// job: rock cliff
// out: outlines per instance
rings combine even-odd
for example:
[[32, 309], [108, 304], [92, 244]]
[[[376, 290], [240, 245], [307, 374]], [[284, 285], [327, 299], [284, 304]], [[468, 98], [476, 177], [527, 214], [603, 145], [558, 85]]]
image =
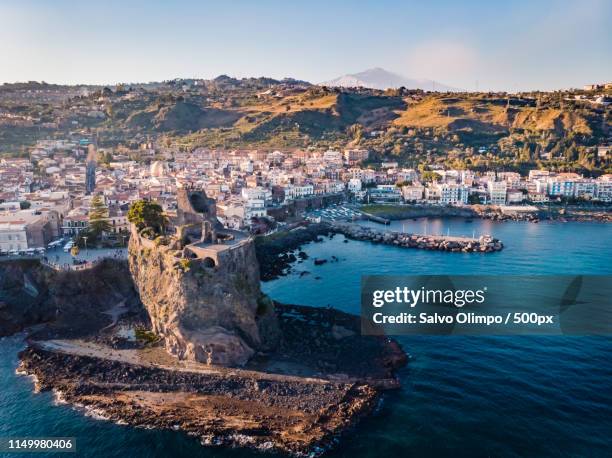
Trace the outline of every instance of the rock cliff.
[[56, 271], [33, 259], [0, 262], [0, 336], [9, 335], [30, 326], [47, 323], [45, 334], [51, 336], [57, 334], [74, 337], [84, 337], [98, 334], [99, 330], [112, 322], [111, 318], [106, 312], [116, 304], [121, 302], [132, 314], [141, 314], [142, 307], [130, 277], [126, 262], [117, 260], [105, 260], [99, 263], [93, 268], [79, 271]]
[[141, 237], [134, 229], [129, 246], [129, 264], [134, 283], [149, 314], [154, 332], [163, 337], [167, 351], [181, 359], [193, 360], [206, 363], [232, 366], [245, 364], [256, 350], [268, 348], [275, 335], [273, 308], [261, 293], [259, 283], [259, 270], [253, 243], [250, 239], [220, 249], [218, 245], [203, 250], [197, 255], [192, 255], [197, 248], [176, 250], [176, 244], [165, 245]]

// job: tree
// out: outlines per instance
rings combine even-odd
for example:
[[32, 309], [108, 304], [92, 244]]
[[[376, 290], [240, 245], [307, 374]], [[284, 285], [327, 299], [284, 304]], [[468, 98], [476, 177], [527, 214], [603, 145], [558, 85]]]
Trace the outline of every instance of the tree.
[[95, 195], [92, 200], [89, 213], [89, 232], [94, 239], [97, 239], [104, 234], [111, 231], [111, 226], [108, 220], [109, 214], [108, 208], [105, 204], [101, 195]]
[[437, 182], [441, 177], [436, 172], [432, 171], [424, 171], [421, 176], [423, 181], [426, 182]]
[[20, 204], [20, 209], [25, 210], [25, 209], [29, 209], [31, 207], [31, 203], [28, 201], [21, 201]]
[[140, 230], [149, 227], [153, 228], [158, 233], [162, 233], [166, 220], [162, 207], [156, 203], [145, 200], [139, 200], [132, 204], [128, 212], [128, 220]]

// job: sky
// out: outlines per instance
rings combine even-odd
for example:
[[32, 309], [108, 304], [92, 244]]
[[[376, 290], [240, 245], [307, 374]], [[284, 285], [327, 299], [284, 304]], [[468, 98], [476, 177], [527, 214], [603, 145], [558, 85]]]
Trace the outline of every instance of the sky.
[[177, 78], [213, 78], [221, 74], [237, 77], [266, 76], [276, 78], [291, 77], [316, 83], [378, 66], [410, 78], [428, 78], [450, 86], [471, 90], [548, 90], [578, 87], [591, 83], [612, 81], [612, 0], [509, 0], [505, 2], [465, 0], [394, 1], [390, 0], [360, 1], [310, 0], [301, 2], [262, 0], [183, 1], [131, 0], [80, 1], [0, 0], [0, 82], [37, 80], [53, 83], [111, 84], [156, 81]]

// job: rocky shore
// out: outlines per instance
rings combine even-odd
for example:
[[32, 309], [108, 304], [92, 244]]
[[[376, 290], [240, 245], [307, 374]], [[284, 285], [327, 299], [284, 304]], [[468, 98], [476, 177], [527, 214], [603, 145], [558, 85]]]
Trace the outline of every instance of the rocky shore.
[[208, 374], [186, 373], [132, 365], [90, 357], [75, 356], [45, 351], [32, 347], [22, 352], [20, 370], [36, 377], [38, 390], [54, 390], [67, 403], [82, 406], [111, 421], [138, 427], [178, 430], [199, 438], [204, 445], [238, 446], [283, 452], [298, 456], [310, 456], [319, 454], [332, 446], [337, 435], [353, 425], [363, 415], [371, 411], [377, 400], [377, 391], [367, 385], [314, 380], [300, 380], [232, 374]]
[[279, 277], [285, 274], [292, 263], [298, 260], [299, 257], [305, 260], [305, 253], [296, 255], [292, 253], [306, 243], [323, 241], [322, 237], [331, 235], [333, 232], [331, 225], [324, 223], [316, 224], [302, 224], [288, 230], [284, 230], [268, 236], [259, 236], [255, 240], [256, 255], [260, 265], [260, 275], [262, 281], [268, 281]]
[[[151, 332], [150, 316], [140, 301], [126, 262], [110, 261], [87, 271], [56, 273], [34, 262], [5, 262], [0, 273], [0, 297], [3, 301], [0, 328], [6, 334], [37, 323], [42, 324], [30, 333], [27, 348], [20, 355], [20, 373], [34, 376], [36, 389], [53, 391], [63, 402], [95, 413], [96, 417], [132, 426], [180, 431], [196, 437], [205, 445], [234, 446], [276, 451], [297, 456], [316, 456], [331, 448], [377, 405], [384, 391], [400, 387], [395, 372], [407, 362], [407, 356], [395, 341], [375, 336], [361, 336], [359, 318], [330, 308], [315, 308], [275, 303], [263, 296], [267, 310], [273, 310], [277, 339], [274, 348], [260, 347], [243, 367], [231, 367], [178, 358], [167, 352], [163, 337]], [[207, 280], [196, 276], [201, 283]]]
[[[299, 226], [290, 230], [280, 231], [270, 236], [260, 236], [255, 240], [256, 253], [260, 266], [260, 273], [262, 281], [269, 281], [287, 274], [290, 270], [292, 264], [307, 259], [307, 255], [304, 251], [294, 252], [306, 243], [323, 241], [323, 237], [332, 237], [336, 234], [342, 234], [348, 239], [366, 241], [386, 244], [409, 248], [453, 252], [478, 253], [487, 253], [501, 251], [504, 247], [501, 241], [490, 236], [482, 236], [477, 239], [458, 237], [436, 236], [429, 236], [414, 234], [404, 234], [396, 232], [380, 232], [375, 229], [357, 224], [337, 222], [331, 223], [307, 224]], [[314, 260], [315, 265], [321, 265], [325, 260]]]
[[20, 372], [35, 376], [37, 390], [53, 390], [67, 403], [83, 407], [108, 420], [137, 427], [179, 430], [196, 437], [205, 445], [239, 446], [286, 453], [296, 456], [316, 456], [333, 447], [339, 437], [355, 426], [361, 417], [370, 413], [376, 406], [382, 390], [400, 386], [393, 372], [406, 363], [406, 355], [396, 343], [383, 338], [359, 336], [359, 318], [335, 310], [276, 304], [283, 337], [276, 352], [259, 355], [244, 368], [227, 368], [196, 363], [185, 365], [167, 357], [161, 347], [144, 350], [119, 350], [75, 340], [65, 341], [34, 342], [20, 354]]
[[58, 335], [76, 337], [100, 337], [100, 330], [113, 323], [112, 316], [107, 311], [120, 303], [125, 316], [129, 315], [135, 320], [147, 323], [148, 319], [133, 285], [125, 260], [105, 259], [91, 269], [80, 271], [56, 271], [42, 264], [37, 260], [16, 260], [0, 262], [0, 336], [10, 335], [31, 326], [45, 323], [45, 328], [38, 332], [48, 338]]
[[[218, 226], [215, 203], [201, 189], [181, 188], [177, 193], [178, 210], [167, 234], [151, 225], [142, 227], [132, 226], [127, 261], [104, 261], [84, 271], [57, 272], [37, 262], [0, 264], [0, 333], [8, 334], [31, 324], [42, 324], [28, 337], [28, 346], [20, 355], [20, 372], [34, 376], [38, 390], [52, 390], [67, 403], [95, 412], [100, 417], [131, 426], [177, 430], [198, 437], [203, 444], [239, 446], [286, 453], [296, 456], [317, 456], [334, 445], [360, 418], [374, 410], [382, 391], [400, 386], [395, 371], [407, 363], [407, 356], [395, 341], [381, 337], [360, 335], [360, 318], [336, 310], [275, 303], [260, 290], [259, 264], [253, 239]], [[328, 225], [301, 227], [264, 241], [263, 256], [282, 258], [287, 248], [335, 231]]]

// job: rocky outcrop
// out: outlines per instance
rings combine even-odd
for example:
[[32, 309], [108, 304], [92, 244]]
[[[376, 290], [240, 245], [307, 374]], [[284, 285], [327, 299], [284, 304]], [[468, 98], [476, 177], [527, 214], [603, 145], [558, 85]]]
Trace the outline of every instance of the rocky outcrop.
[[47, 280], [46, 269], [37, 261], [23, 261], [0, 262], [0, 336], [9, 335], [15, 332], [21, 331], [24, 327], [51, 320], [55, 317], [55, 311], [53, 305], [49, 303], [47, 291]]
[[102, 328], [110, 323], [110, 318], [104, 312], [118, 302], [123, 302], [132, 313], [139, 314], [142, 310], [142, 305], [139, 300], [130, 277], [126, 262], [108, 259], [100, 262], [90, 269], [79, 271], [56, 271], [42, 264], [37, 260], [0, 261], [0, 336], [7, 335], [20, 331], [27, 327], [43, 323], [50, 324], [44, 332], [49, 335], [60, 334], [67, 336], [81, 337], [95, 334]]
[[357, 423], [360, 418], [373, 410], [379, 398], [377, 390], [369, 385], [352, 382], [323, 380], [257, 373], [235, 370], [225, 373], [176, 371], [141, 365], [134, 365], [92, 357], [71, 355], [30, 347], [21, 353], [20, 372], [35, 376], [37, 389], [41, 391], [53, 390], [66, 402], [84, 407], [109, 420], [140, 427], [183, 431], [197, 438], [205, 445], [244, 447], [287, 454], [298, 457], [318, 456], [336, 444], [339, 436]]
[[[333, 233], [330, 225], [326, 223], [319, 223], [317, 224], [311, 224], [299, 225], [288, 230], [280, 231], [270, 236], [259, 236], [255, 239], [256, 251], [258, 260], [261, 267], [261, 277], [262, 281], [268, 281], [279, 277], [285, 274], [290, 268], [291, 263], [295, 262], [298, 259], [290, 252], [295, 250], [307, 243], [320, 240], [322, 236], [327, 236]], [[299, 256], [301, 261], [308, 256], [303, 252]]]
[[274, 351], [251, 360], [245, 368], [228, 368], [181, 361], [163, 355], [164, 350], [154, 345], [134, 359], [134, 352], [97, 343], [69, 340], [34, 342], [20, 354], [19, 372], [35, 376], [36, 388], [41, 391], [52, 390], [67, 403], [95, 410], [96, 414], [112, 421], [141, 427], [180, 430], [200, 439], [203, 444], [240, 446], [301, 456], [318, 456], [338, 443], [338, 438], [374, 409], [378, 402], [382, 390], [399, 388], [395, 371], [407, 363], [407, 357], [397, 343], [383, 336], [360, 336], [360, 317], [327, 308], [298, 306], [275, 303], [278, 321], [282, 336]]
[[211, 257], [191, 258], [185, 256], [183, 251], [141, 237], [134, 231], [129, 244], [129, 264], [133, 279], [142, 301], [150, 315], [153, 331], [163, 337], [167, 350], [178, 358], [220, 365], [243, 365], [260, 349], [266, 349], [274, 340], [273, 307], [265, 301], [259, 286], [259, 271], [253, 243], [249, 239], [223, 250], [211, 251]]

